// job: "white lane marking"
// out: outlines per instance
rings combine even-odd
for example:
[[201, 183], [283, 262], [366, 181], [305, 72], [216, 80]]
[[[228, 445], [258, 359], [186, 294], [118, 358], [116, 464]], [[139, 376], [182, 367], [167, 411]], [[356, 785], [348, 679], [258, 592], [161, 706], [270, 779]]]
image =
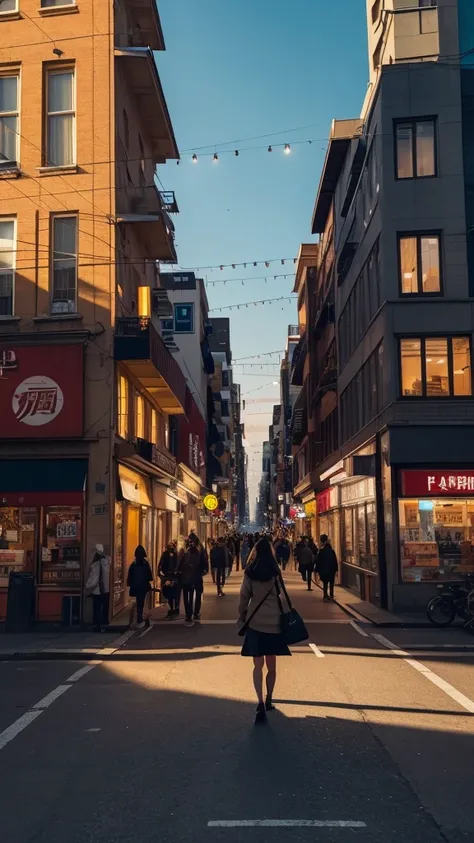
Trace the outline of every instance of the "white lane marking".
[[402, 650], [393, 642], [381, 635], [373, 634], [373, 637], [393, 652], [402, 657], [405, 663], [417, 670], [427, 679], [439, 688], [468, 712], [474, 714], [474, 701], [463, 694], [450, 684], [436, 674], [429, 668], [418, 661], [407, 657], [408, 653]]
[[91, 664], [87, 665], [83, 667], [78, 670], [67, 679], [65, 681], [69, 683], [78, 681], [80, 679], [102, 662], [98, 661]]
[[138, 637], [141, 639], [142, 638], [150, 632], [153, 628], [153, 623], [149, 623], [151, 624], [142, 632], [140, 634]]
[[43, 710], [47, 708], [60, 696], [72, 687], [72, 685], [60, 685], [39, 701], [39, 702], [32, 706], [32, 710]]
[[244, 828], [259, 827], [277, 828], [282, 827], [327, 827], [350, 828], [367, 828], [366, 823], [361, 821], [343, 820], [304, 820], [300, 819], [290, 820], [279, 819], [273, 820], [241, 820], [219, 821], [208, 821], [208, 828], [233, 828], [240, 827]]
[[42, 713], [41, 709], [36, 711], [29, 711], [27, 712], [19, 718], [0, 734], [0, 751], [2, 749]]
[[311, 643], [308, 644], [310, 648], [318, 658], [322, 658], [326, 657], [324, 655], [315, 644]]
[[100, 732], [101, 730], [101, 728], [90, 728], [83, 731], [86, 731], [84, 732], [93, 733]]
[[349, 622], [352, 627], [362, 636], [366, 638], [370, 637], [369, 636], [368, 633], [363, 630], [356, 622], [355, 620], [350, 620]]

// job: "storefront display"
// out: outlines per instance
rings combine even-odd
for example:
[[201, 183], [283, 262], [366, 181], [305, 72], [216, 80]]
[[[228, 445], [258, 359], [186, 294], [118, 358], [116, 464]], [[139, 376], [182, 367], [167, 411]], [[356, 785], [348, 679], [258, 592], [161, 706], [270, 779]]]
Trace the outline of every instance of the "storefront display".
[[0, 507], [0, 586], [7, 587], [9, 575], [12, 571], [17, 572], [26, 571], [35, 573], [35, 552], [37, 536], [38, 511], [36, 507]]
[[40, 583], [45, 584], [79, 584], [81, 576], [82, 540], [82, 512], [80, 507], [44, 507], [40, 568]]

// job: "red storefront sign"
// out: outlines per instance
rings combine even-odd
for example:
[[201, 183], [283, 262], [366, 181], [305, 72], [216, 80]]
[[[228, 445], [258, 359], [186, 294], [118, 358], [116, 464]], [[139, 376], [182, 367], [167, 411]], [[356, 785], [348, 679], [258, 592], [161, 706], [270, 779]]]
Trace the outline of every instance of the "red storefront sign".
[[188, 389], [185, 402], [186, 410], [186, 416], [178, 416], [178, 452], [177, 456], [178, 460], [189, 468], [199, 477], [205, 465], [204, 459], [204, 455], [206, 448], [206, 425], [197, 405]]
[[408, 497], [433, 497], [474, 495], [474, 470], [409, 470], [401, 472], [401, 487], [402, 495]]
[[0, 346], [0, 406], [2, 410], [0, 417], [0, 438], [14, 439], [29, 438], [58, 438], [83, 436], [83, 346], [78, 343], [73, 345]]
[[317, 495], [317, 507], [318, 513], [328, 511], [331, 507], [331, 489], [326, 489], [325, 491], [321, 492]]

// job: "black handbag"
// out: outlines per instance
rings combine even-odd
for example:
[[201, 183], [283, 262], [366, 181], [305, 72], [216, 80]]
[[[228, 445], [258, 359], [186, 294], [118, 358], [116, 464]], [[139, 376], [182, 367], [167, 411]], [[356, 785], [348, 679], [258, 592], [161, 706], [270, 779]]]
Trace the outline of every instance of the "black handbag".
[[[304, 622], [297, 610], [293, 607], [282, 578], [280, 577], [277, 583], [277, 590], [281, 616], [280, 622], [281, 626], [281, 632], [287, 645], [291, 645], [299, 643], [308, 639], [309, 635]], [[279, 584], [285, 596], [289, 611], [285, 612], [281, 601]]]

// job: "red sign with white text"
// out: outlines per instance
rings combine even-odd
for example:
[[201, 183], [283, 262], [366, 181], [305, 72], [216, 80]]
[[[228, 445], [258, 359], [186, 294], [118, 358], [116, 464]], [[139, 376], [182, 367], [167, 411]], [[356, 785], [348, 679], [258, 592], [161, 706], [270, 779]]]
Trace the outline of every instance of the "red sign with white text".
[[474, 495], [474, 470], [450, 470], [410, 470], [401, 472], [401, 488], [403, 496], [412, 497], [433, 497]]
[[1, 344], [0, 349], [0, 438], [51, 438], [78, 437], [83, 435], [83, 346], [79, 344], [69, 345], [9, 346]]

